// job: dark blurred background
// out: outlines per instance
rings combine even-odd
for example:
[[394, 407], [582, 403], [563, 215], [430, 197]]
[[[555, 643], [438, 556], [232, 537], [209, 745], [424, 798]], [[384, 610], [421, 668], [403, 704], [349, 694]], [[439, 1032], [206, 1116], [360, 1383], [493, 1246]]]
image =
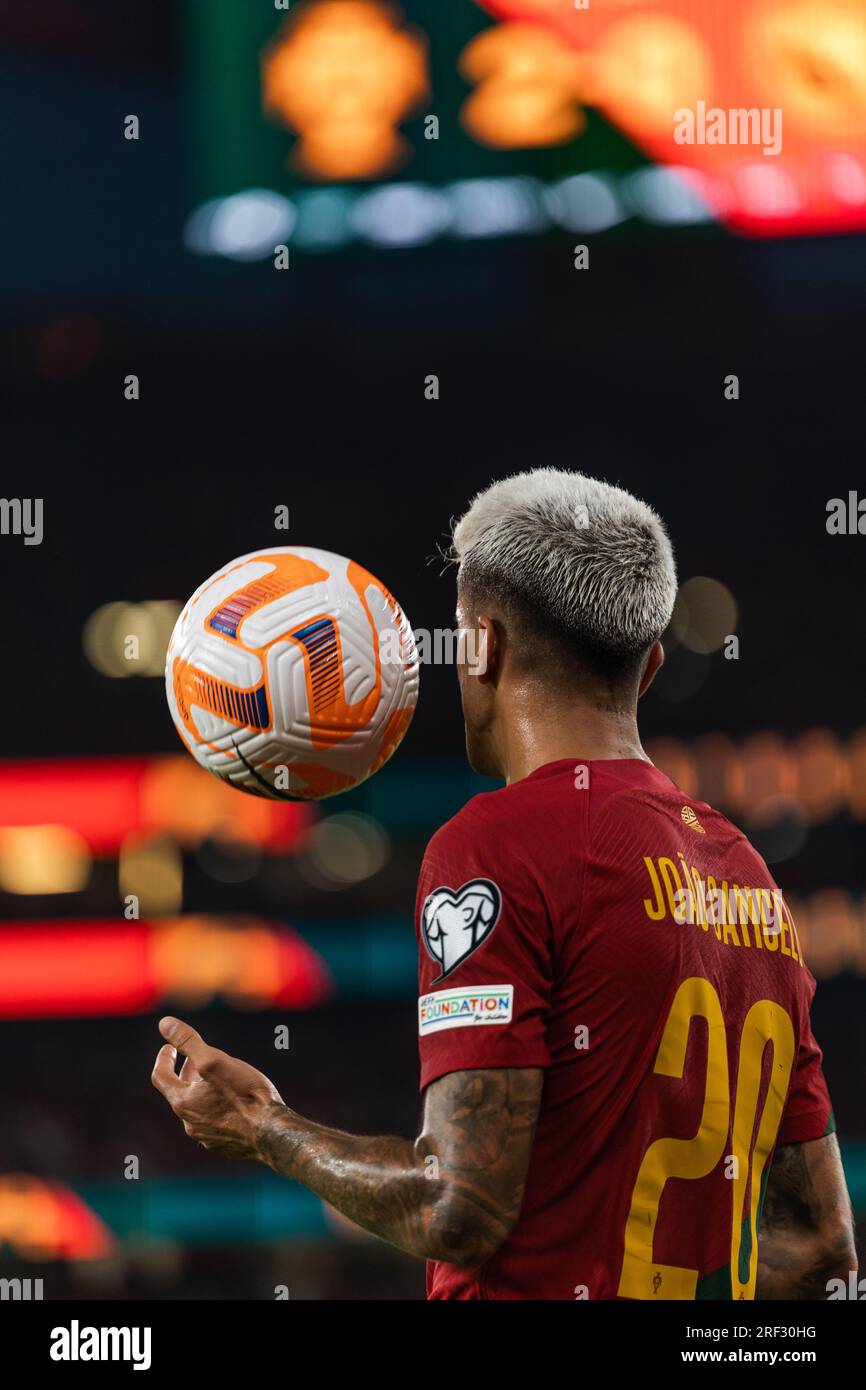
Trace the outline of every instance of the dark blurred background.
[[[418, 1113], [412, 894], [425, 839], [483, 785], [465, 768], [454, 670], [425, 666], [417, 715], [395, 760], [365, 788], [312, 808], [270, 810], [211, 782], [180, 748], [165, 705], [161, 659], [178, 607], [201, 581], [237, 553], [292, 542], [347, 553], [386, 582], [419, 629], [451, 627], [454, 583], [439, 555], [452, 519], [490, 479], [540, 463], [585, 470], [637, 492], [667, 520], [683, 584], [663, 672], [642, 710], [647, 751], [692, 794], [711, 800], [749, 832], [792, 902], [819, 986], [814, 1010], [855, 1206], [866, 1219], [866, 919], [861, 868], [866, 841], [863, 536], [827, 532], [827, 503], [865, 486], [862, 462], [862, 343], [866, 266], [861, 234], [739, 236], [596, 110], [580, 111], [574, 137], [540, 145], [505, 113], [498, 145], [468, 132], [460, 53], [498, 21], [469, 0], [402, 6], [427, 43], [429, 91], [395, 119], [410, 145], [400, 168], [338, 148], [333, 169], [290, 166], [298, 132], [260, 109], [260, 58], [286, 18], [269, 3], [48, 3], [32, 13], [0, 0], [0, 163], [4, 187], [0, 292], [4, 496], [44, 499], [43, 543], [1, 536], [6, 663], [0, 694], [0, 1002], [4, 1047], [0, 1149], [0, 1276], [43, 1277], [45, 1297], [254, 1298], [421, 1298], [424, 1268], [350, 1229], [304, 1190], [193, 1147], [148, 1084], [161, 1013], [181, 1012], [214, 1043], [262, 1067], [302, 1113], [350, 1130], [413, 1133]], [[424, 141], [424, 112], [440, 113], [439, 141]], [[290, 269], [274, 270], [274, 243], [290, 247]], [[289, 533], [274, 531], [276, 507], [290, 508]], [[574, 269], [575, 244], [589, 247], [589, 270]], [[138, 660], [125, 659], [123, 638], [138, 635]], [[129, 374], [139, 377], [140, 399], [124, 398]], [[139, 117], [139, 139], [123, 138], [129, 115]], [[728, 375], [739, 377], [739, 399], [725, 399]], [[439, 399], [425, 399], [428, 376], [439, 377]]]

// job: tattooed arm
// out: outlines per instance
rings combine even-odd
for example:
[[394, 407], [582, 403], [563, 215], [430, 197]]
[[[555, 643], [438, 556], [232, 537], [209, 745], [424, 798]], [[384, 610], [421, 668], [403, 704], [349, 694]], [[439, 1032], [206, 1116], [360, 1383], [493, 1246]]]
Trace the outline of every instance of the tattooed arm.
[[[205, 1147], [264, 1162], [280, 1174], [299, 1181], [359, 1225], [415, 1256], [476, 1268], [492, 1256], [512, 1230], [519, 1216], [542, 1090], [543, 1072], [536, 1068], [484, 1069], [450, 1073], [427, 1087], [421, 1136], [416, 1140], [354, 1136], [307, 1121], [288, 1108], [267, 1078], [249, 1065], [207, 1045], [188, 1025], [167, 1017], [159, 1028], [171, 1045], [160, 1049], [152, 1080], [184, 1124], [185, 1132]], [[180, 1073], [175, 1073], [177, 1049], [187, 1057]]]
[[259, 1146], [265, 1161], [279, 1173], [299, 1180], [354, 1221], [413, 1255], [473, 1267], [487, 1261], [514, 1228], [520, 1210], [541, 1092], [542, 1073], [539, 1069], [466, 1070], [446, 1075], [427, 1088], [421, 1136], [414, 1142], [397, 1138], [361, 1138], [311, 1124], [285, 1108], [275, 1107], [259, 1127]]
[[763, 1300], [793, 1299], [818, 1300], [828, 1298], [827, 1282], [832, 1278], [847, 1279], [849, 1271], [857, 1269], [851, 1210], [835, 1134], [817, 1140], [781, 1146], [776, 1150], [767, 1183], [758, 1246], [758, 1269], [756, 1297]]

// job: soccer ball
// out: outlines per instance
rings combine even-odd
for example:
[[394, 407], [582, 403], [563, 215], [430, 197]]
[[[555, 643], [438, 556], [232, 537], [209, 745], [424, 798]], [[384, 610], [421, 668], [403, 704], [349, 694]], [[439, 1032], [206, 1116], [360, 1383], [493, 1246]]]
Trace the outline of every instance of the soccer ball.
[[419, 681], [418, 657], [411, 626], [389, 591], [365, 569], [343, 556], [308, 547], [280, 547], [249, 553], [223, 567], [195, 591], [178, 618], [166, 654], [166, 689], [170, 712], [182, 740], [199, 763], [223, 781], [253, 794], [276, 799], [320, 799], [348, 790], [372, 775], [389, 759], [405, 735], [417, 700]]

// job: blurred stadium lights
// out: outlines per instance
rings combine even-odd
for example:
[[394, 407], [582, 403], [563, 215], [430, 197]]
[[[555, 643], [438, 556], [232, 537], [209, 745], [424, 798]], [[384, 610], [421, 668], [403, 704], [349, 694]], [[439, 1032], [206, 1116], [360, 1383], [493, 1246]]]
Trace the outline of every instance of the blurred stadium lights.
[[[199, 70], [193, 102], [200, 204], [186, 225], [186, 246], [199, 253], [241, 260], [265, 259], [279, 242], [324, 251], [359, 237], [378, 247], [424, 246], [435, 239], [523, 234], [543, 230], [561, 200], [543, 198], [552, 181], [538, 184], [536, 214], [464, 215], [454, 207], [455, 175], [475, 174], [466, 184], [497, 184], [502, 152], [515, 156], [526, 176], [549, 170], [609, 179], [618, 214], [585, 230], [602, 230], [634, 215], [655, 226], [675, 226], [720, 219], [753, 235], [862, 227], [866, 213], [866, 99], [856, 66], [866, 41], [866, 17], [848, 0], [800, 0], [789, 22], [780, 18], [784, 8], [731, 0], [721, 19], [700, 0], [678, 0], [675, 13], [662, 2], [625, 14], [621, 0], [594, 0], [590, 9], [559, 0], [477, 0], [492, 21], [478, 32], [476, 15], [446, 23], [428, 6], [408, 0], [406, 25], [393, 9], [374, 0], [311, 0], [289, 17], [239, 6], [214, 15], [204, 0], [189, 0]], [[784, 106], [784, 142], [741, 135], [676, 139], [674, 114], [700, 103], [725, 115], [733, 108], [758, 114]], [[305, 185], [403, 177], [404, 168], [412, 181], [364, 188], [321, 188], [334, 197], [302, 209]], [[427, 98], [443, 129], [461, 132], [449, 151], [427, 130]], [[582, 231], [573, 202], [561, 225]], [[596, 167], [609, 158], [617, 175]]]
[[310, 802], [270, 800], [264, 797], [238, 796], [233, 788], [207, 773], [186, 755], [170, 756], [145, 759], [140, 786], [140, 813], [144, 824], [150, 828], [170, 830], [184, 844], [194, 846], [209, 838], [225, 839], [232, 842], [254, 844], [272, 852], [291, 851], [303, 846], [309, 827], [319, 818], [319, 810]]
[[[349, 210], [355, 197], [344, 189], [336, 188], [325, 188], [301, 192], [296, 199], [297, 215], [292, 243], [303, 249], [314, 250], [337, 249], [352, 240], [352, 231], [349, 220]], [[208, 248], [204, 248], [207, 254], [211, 254]]]
[[322, 1003], [331, 994], [332, 980], [327, 967], [316, 950], [293, 930], [248, 917], [209, 917], [204, 915], [119, 923], [114, 920], [6, 922], [0, 935], [0, 1018], [94, 1017], [140, 1013], [158, 1008], [168, 998], [188, 1007], [199, 1007], [219, 997], [239, 1008], [310, 1008]]
[[349, 210], [349, 225], [359, 238], [379, 247], [408, 247], [424, 245], [436, 239], [450, 227], [452, 220], [451, 204], [446, 193], [434, 187], [408, 183], [383, 185], [358, 199]]
[[299, 860], [299, 868], [306, 878], [319, 887], [334, 889], [350, 887], [378, 873], [388, 861], [391, 851], [390, 840], [383, 826], [371, 816], [353, 812], [329, 815], [317, 824], [310, 833], [307, 854]]
[[733, 176], [740, 207], [747, 214], [756, 218], [775, 219], [793, 219], [802, 209], [802, 200], [796, 181], [789, 172], [764, 163], [753, 162], [741, 165]]
[[[302, 849], [322, 811], [315, 804], [237, 797], [232, 790], [204, 773], [186, 755], [134, 759], [52, 760], [0, 764], [0, 826], [42, 826], [62, 814], [66, 826], [79, 833], [96, 854], [115, 854], [128, 833], [170, 831], [182, 844], [194, 847], [207, 838], [258, 845], [267, 850]], [[750, 807], [757, 811], [765, 797], [788, 793], [803, 809], [810, 823], [818, 824], [845, 812], [858, 821], [866, 820], [866, 726], [844, 739], [826, 727], [808, 730], [791, 740], [766, 730], [737, 743], [727, 735], [708, 733], [689, 743], [676, 738], [656, 737], [646, 745], [654, 761], [690, 794], [735, 812]], [[370, 813], [392, 832], [426, 834], [465, 792], [458, 769], [437, 771], [408, 764], [389, 769], [388, 778], [366, 788]], [[406, 789], [412, 791], [418, 811], [410, 821], [399, 810]], [[466, 783], [467, 795], [484, 788]]]
[[127, 678], [133, 676], [164, 677], [165, 654], [169, 639], [181, 609], [181, 603], [161, 600], [134, 603], [111, 602], [95, 610], [86, 621], [82, 639], [85, 653], [92, 666], [102, 674], [115, 678]]
[[131, 833], [124, 838], [119, 851], [118, 882], [121, 899], [125, 899], [130, 895], [136, 897], [140, 913], [170, 915], [180, 911], [183, 895], [183, 861], [177, 841], [172, 836]]
[[[606, 171], [588, 171], [548, 184], [528, 176], [460, 179], [442, 187], [418, 182], [385, 184], [361, 193], [335, 187], [298, 193], [293, 199], [264, 189], [252, 189], [223, 198], [209, 199], [190, 214], [184, 232], [184, 245], [193, 253], [254, 262], [272, 257], [278, 242], [309, 250], [332, 250], [359, 239], [384, 249], [426, 245], [443, 236], [464, 240], [534, 234], [556, 225], [570, 231], [605, 231], [636, 215], [651, 224], [686, 225], [712, 221], [712, 216], [695, 183], [677, 169], [660, 168], [624, 175]], [[231, 236], [224, 234], [228, 211]]]
[[450, 201], [452, 216], [449, 232], [460, 240], [530, 233], [548, 226], [550, 220], [543, 203], [543, 189], [537, 180], [527, 177], [496, 179], [468, 179], [456, 182], [444, 190]]
[[736, 600], [728, 587], [713, 578], [697, 576], [686, 581], [679, 589], [670, 625], [673, 636], [683, 645], [695, 653], [706, 655], [720, 649], [728, 636], [735, 633], [738, 614]]
[[291, 127], [299, 136], [290, 160], [301, 172], [316, 178], [365, 178], [391, 171], [409, 155], [409, 145], [396, 127], [429, 96], [426, 37], [413, 27], [401, 27], [402, 14], [394, 7], [380, 4], [375, 0], [341, 0], [337, 3], [309, 3], [285, 20], [261, 55], [262, 107], [267, 118]]
[[217, 204], [209, 230], [210, 240], [217, 254], [237, 259], [254, 259], [263, 254], [273, 253], [275, 244], [285, 242], [290, 235], [296, 219], [295, 211], [289, 200], [267, 190], [255, 190], [250, 193], [240, 193]]
[[152, 923], [148, 941], [148, 962], [154, 986], [160, 998], [170, 995], [195, 1008], [219, 996], [238, 1008], [276, 1007], [302, 1009], [315, 1007], [331, 996], [333, 985], [331, 974], [320, 953], [293, 928], [248, 917], [185, 916]]
[[290, 199], [268, 189], [251, 189], [223, 198], [210, 199], [193, 212], [187, 222], [184, 234], [184, 243], [189, 250], [200, 254], [221, 256], [241, 261], [262, 259], [274, 255], [275, 245], [288, 242], [299, 216]]
[[[382, 921], [381, 915], [329, 923], [302, 923], [294, 929], [252, 917], [187, 916], [123, 923], [104, 919], [81, 922], [9, 922], [0, 935], [0, 1017], [8, 1019], [53, 1019], [136, 1015], [162, 1008], [201, 1008], [218, 1000], [236, 1009], [310, 1009], [322, 1005], [335, 992], [342, 999], [412, 998], [417, 985], [417, 946], [406, 916]], [[820, 980], [846, 973], [866, 977], [866, 900], [841, 887], [828, 887], [808, 895], [784, 892], [810, 967]]]
[[[328, 1241], [368, 1243], [375, 1240], [304, 1188], [271, 1174], [238, 1173], [228, 1177], [164, 1177], [131, 1183], [124, 1181], [81, 1183], [75, 1192], [60, 1183], [26, 1175], [0, 1175], [0, 1241], [5, 1240], [19, 1258], [30, 1261], [65, 1259], [74, 1262], [75, 1278], [91, 1296], [118, 1283], [126, 1266], [148, 1268], [159, 1282], [177, 1272], [185, 1248], [219, 1246], [237, 1242]], [[842, 1154], [854, 1208], [860, 1214], [866, 1209], [866, 1144], [842, 1142]], [[142, 1234], [142, 1214], [146, 1213], [147, 1235]]]
[[[235, 1008], [312, 1008], [324, 1003], [335, 990], [341, 998], [411, 997], [416, 981], [417, 947], [408, 919], [373, 917], [297, 923], [291, 928], [256, 918], [192, 915], [123, 924], [113, 920], [6, 922], [0, 935], [0, 1018], [119, 1016], [147, 1012], [171, 1001], [197, 1009], [220, 998]], [[810, 968], [821, 979], [847, 972], [866, 977], [866, 898], [859, 898], [845, 888], [832, 886], [807, 894], [785, 891]]]
[[[630, 9], [617, 0], [593, 0], [589, 7], [558, 0], [478, 0], [507, 30], [511, 21], [530, 21], [569, 46], [578, 73], [580, 95], [659, 165], [674, 164], [698, 171], [711, 180], [705, 184], [717, 213], [738, 229], [757, 235], [863, 227], [866, 202], [863, 163], [866, 128], [866, 87], [861, 79], [866, 43], [866, 13], [857, 0], [804, 0], [756, 5], [753, 0], [731, 0], [721, 9], [697, 0], [649, 3]], [[696, 112], [699, 104], [726, 117], [731, 109], [784, 116], [784, 139], [767, 139], [762, 123], [760, 138], [705, 132], [677, 139], [674, 113]]]
[[[205, 201], [190, 214], [184, 230], [184, 245], [193, 253], [244, 261], [271, 259], [277, 243], [320, 251], [338, 249], [357, 239], [384, 249], [427, 245], [444, 236], [462, 240], [536, 234], [556, 225], [569, 231], [603, 232], [635, 217], [652, 226], [693, 226], [715, 221], [730, 195], [730, 189], [705, 172], [662, 165], [624, 173], [591, 169], [549, 184], [529, 176], [464, 179], [440, 186], [418, 182], [386, 184], [360, 194], [338, 187], [297, 193], [293, 199], [268, 189], [255, 189]], [[796, 211], [796, 188], [788, 176], [765, 165], [745, 165], [737, 172], [739, 208], [753, 216], [780, 220]], [[842, 181], [851, 198], [862, 182], [866, 189], [866, 168], [854, 161], [843, 166], [834, 163], [834, 185]]]
[[809, 730], [790, 742], [772, 731], [756, 734], [737, 746], [729, 737], [719, 734], [704, 735], [688, 745], [673, 738], [650, 739], [646, 750], [654, 762], [692, 796], [736, 813], [745, 811], [758, 816], [765, 801], [783, 795], [791, 798], [810, 824], [820, 824], [845, 811], [858, 821], [866, 820], [866, 729], [857, 730], [845, 743], [829, 729]]
[[108, 1227], [77, 1194], [61, 1183], [25, 1174], [0, 1174], [0, 1246], [6, 1245], [23, 1258], [36, 1261], [45, 1259], [102, 1260], [111, 1255], [115, 1248], [114, 1238]]
[[[731, 191], [704, 172], [662, 165], [625, 173], [592, 169], [549, 184], [528, 175], [457, 180], [448, 185], [391, 183], [361, 194], [338, 187], [296, 193], [293, 199], [268, 189], [255, 189], [205, 201], [188, 216], [183, 238], [187, 251], [244, 262], [270, 259], [279, 243], [307, 250], [335, 250], [361, 238], [383, 249], [427, 245], [443, 236], [464, 240], [536, 234], [556, 225], [570, 231], [603, 232], [634, 218], [653, 226], [694, 226], [716, 221]], [[741, 207], [757, 217], [780, 218], [795, 211], [791, 182], [780, 172], [747, 165], [738, 173]], [[861, 182], [866, 189], [866, 167], [854, 161], [843, 166], [834, 165], [834, 185], [846, 189], [850, 201], [866, 202], [858, 196]]]
[[835, 887], [818, 891], [805, 900], [791, 894], [784, 895], [792, 909], [808, 966], [818, 978], [830, 978], [849, 970], [861, 976], [866, 975], [866, 899], [857, 900], [847, 891]]
[[[260, 852], [291, 852], [303, 877], [320, 887], [338, 890], [364, 881], [387, 868], [392, 841], [424, 837], [478, 788], [464, 767], [399, 765], [361, 790], [358, 807], [323, 818], [315, 805], [239, 797], [183, 755], [155, 758], [34, 761], [0, 764], [0, 886], [10, 893], [76, 892], [88, 887], [92, 856], [119, 858], [121, 893], [136, 893], [146, 921], [6, 922], [0, 932], [0, 1013], [8, 1017], [104, 1015], [146, 1011], [167, 998], [202, 1003], [220, 997], [240, 1006], [308, 1006], [325, 998], [333, 985], [348, 996], [412, 993], [416, 942], [404, 919], [297, 923], [294, 933], [257, 918], [172, 916], [153, 921], [154, 913], [173, 913], [181, 901], [180, 847], [196, 849], [205, 871], [229, 883], [255, 872]], [[647, 754], [690, 795], [744, 818], [771, 862], [789, 861], [803, 845], [809, 830], [842, 815], [866, 822], [866, 730], [864, 726], [845, 739], [826, 728], [811, 728], [792, 740], [766, 730], [738, 742], [723, 734], [708, 734], [688, 743], [675, 737], [649, 740]], [[842, 885], [792, 901], [815, 974], [866, 973], [866, 910]], [[683, 587], [688, 601], [684, 622], [707, 638], [706, 613], [717, 622], [732, 600], [726, 589], [703, 578]], [[692, 661], [709, 659], [682, 649]]]
[[459, 57], [459, 72], [474, 88], [461, 108], [461, 122], [465, 130], [479, 142], [494, 148], [530, 148], [563, 144], [577, 137], [586, 128], [586, 117], [580, 105], [580, 64], [573, 50], [562, 38], [533, 23], [510, 23], [484, 30], [470, 41]]
[[88, 884], [92, 868], [92, 856], [86, 840], [74, 830], [61, 824], [22, 825], [0, 827], [0, 889], [8, 893], [22, 895], [46, 895], [81, 892]]
[[839, 153], [828, 157], [826, 164], [826, 175], [828, 183], [840, 202], [854, 206], [866, 204], [866, 172], [861, 162], [849, 154]]
[[714, 215], [710, 199], [705, 196], [708, 180], [701, 184], [687, 176], [688, 171], [662, 166], [636, 170], [622, 179], [622, 193], [627, 206], [647, 222], [664, 226], [697, 224], [713, 220]]
[[612, 176], [599, 173], [584, 173], [570, 176], [544, 190], [544, 203], [552, 219], [568, 230], [591, 233], [605, 230], [620, 223], [629, 216], [619, 197]]
[[[206, 774], [185, 754], [150, 757], [65, 760], [53, 759], [0, 763], [0, 828], [62, 826], [79, 835], [94, 855], [115, 856], [128, 835], [168, 833], [183, 846], [195, 848], [208, 838], [222, 844], [256, 845], [268, 852], [304, 850], [322, 811], [314, 803], [236, 796], [231, 788]], [[748, 809], [758, 814], [765, 798], [786, 794], [795, 800], [809, 824], [820, 824], [843, 812], [860, 821], [866, 820], [866, 726], [844, 739], [825, 727], [808, 730], [791, 740], [772, 732], [757, 733], [739, 743], [724, 735], [709, 733], [691, 742], [663, 736], [648, 741], [647, 752], [687, 793], [733, 813]], [[456, 769], [419, 768], [409, 763], [389, 769], [388, 776], [365, 788], [365, 812], [391, 833], [424, 835], [459, 808], [462, 797], [484, 788]], [[418, 809], [407, 819], [407, 799]]]
[[171, 833], [182, 846], [194, 847], [208, 836], [223, 836], [235, 841], [252, 843], [270, 851], [292, 851], [302, 845], [307, 831], [320, 814], [310, 803], [273, 801], [263, 798], [241, 796], [197, 766], [187, 754], [151, 757], [83, 759], [51, 759], [0, 763], [0, 827], [41, 826], [54, 821], [79, 834], [94, 855], [117, 855], [126, 837], [136, 833]]

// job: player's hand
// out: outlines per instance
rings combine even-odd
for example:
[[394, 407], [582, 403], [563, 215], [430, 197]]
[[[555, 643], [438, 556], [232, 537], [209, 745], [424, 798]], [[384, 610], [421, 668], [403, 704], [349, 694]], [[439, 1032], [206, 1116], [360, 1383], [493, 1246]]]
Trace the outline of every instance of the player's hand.
[[[192, 1027], [172, 1016], [160, 1020], [159, 1031], [168, 1043], [159, 1050], [151, 1079], [182, 1123], [186, 1133], [207, 1149], [219, 1150], [234, 1157], [259, 1159], [257, 1136], [260, 1121], [273, 1105], [285, 1105], [281, 1097], [266, 1075], [246, 1063], [208, 1045]], [[175, 1070], [178, 1051], [186, 1058], [179, 1073]]]

